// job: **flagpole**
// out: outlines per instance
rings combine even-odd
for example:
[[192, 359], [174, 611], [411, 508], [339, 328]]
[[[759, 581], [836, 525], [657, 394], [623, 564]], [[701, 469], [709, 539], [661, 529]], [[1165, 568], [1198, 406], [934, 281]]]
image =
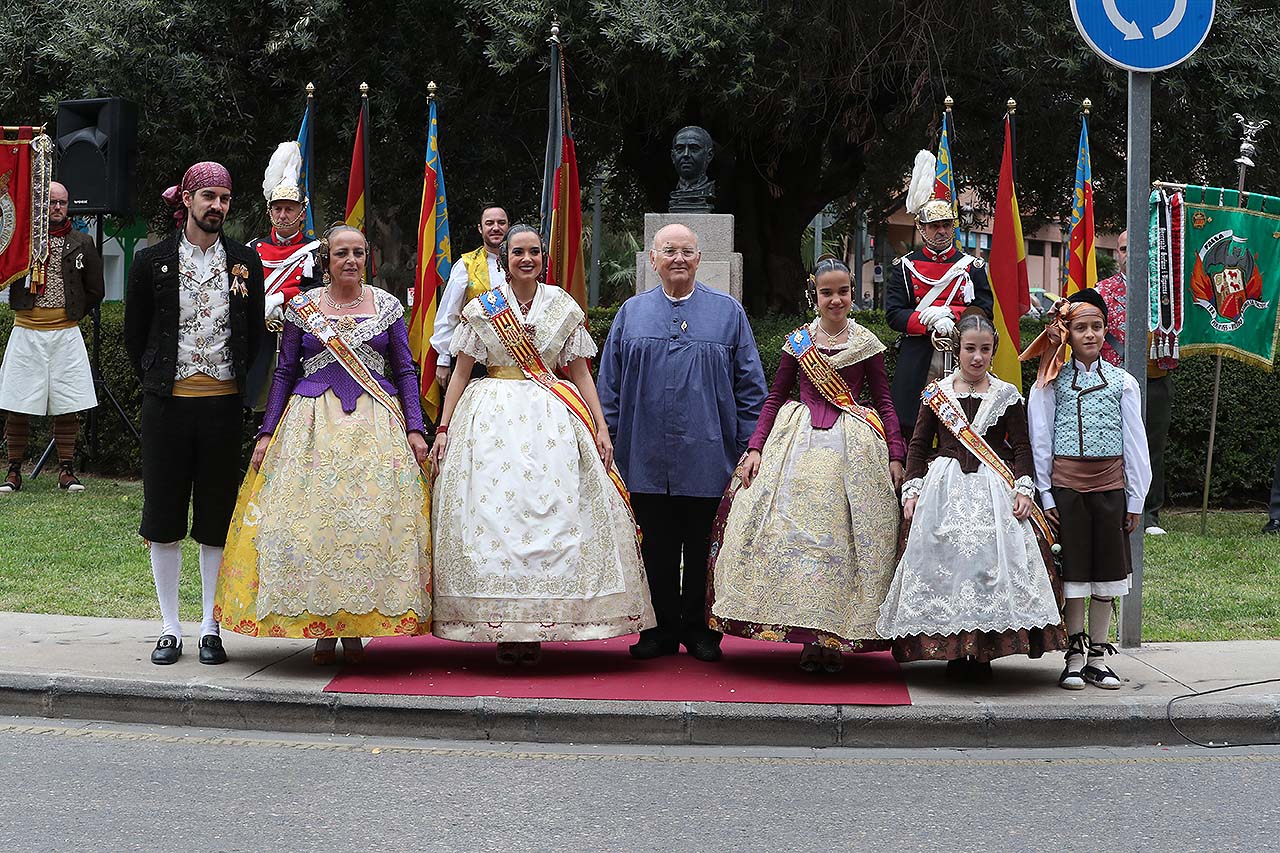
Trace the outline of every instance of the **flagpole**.
[[1009, 98], [1006, 103], [1007, 113], [1009, 122], [1010, 136], [1011, 164], [1011, 174], [1015, 190], [1018, 182], [1017, 178], [1016, 133], [1016, 112], [1017, 104], [1015, 99]]
[[369, 106], [369, 87], [366, 82], [362, 82], [360, 88], [362, 101], [361, 110], [361, 117], [363, 121], [364, 131], [362, 135], [362, 158], [365, 231], [368, 248], [366, 259], [366, 271], [368, 280], [372, 283], [374, 276], [373, 245], [369, 235], [372, 230], [370, 179], [370, 160], [369, 141], [371, 132]]
[[[315, 154], [314, 139], [315, 135], [314, 96], [316, 89], [313, 82], [309, 82], [306, 86], [306, 104], [305, 111], [307, 126], [306, 150], [308, 154], [309, 162], [305, 163], [306, 175], [304, 191], [309, 209], [311, 222], [314, 226], [316, 205], [311, 190], [311, 179], [315, 166]], [[309, 239], [314, 239], [314, 228], [313, 233], [305, 236]]]
[[553, 21], [550, 30], [550, 62], [548, 114], [548, 131], [540, 211], [540, 231], [544, 242], [549, 241], [554, 200], [554, 180], [556, 167], [560, 158], [560, 147], [562, 140], [562, 89], [560, 59], [560, 26], [558, 21]]
[[[1207, 528], [1207, 514], [1212, 467], [1216, 435], [1216, 427], [1223, 355], [1219, 352], [1215, 357], [1215, 366], [1210, 418], [1209, 438], [1202, 497], [1201, 524], [1201, 535], [1205, 535]], [[1244, 136], [1240, 145], [1240, 155], [1234, 162], [1238, 164], [1237, 206], [1243, 206], [1247, 169], [1253, 165], [1252, 155], [1256, 154], [1255, 140], [1257, 132], [1266, 127], [1265, 123], [1255, 126], [1238, 113], [1233, 116], [1244, 128]]]

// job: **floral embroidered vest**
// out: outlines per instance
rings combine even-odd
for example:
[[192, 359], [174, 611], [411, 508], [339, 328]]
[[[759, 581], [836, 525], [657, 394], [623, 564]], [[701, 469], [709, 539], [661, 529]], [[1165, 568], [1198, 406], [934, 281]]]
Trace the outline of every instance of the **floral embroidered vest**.
[[1055, 456], [1082, 458], [1101, 458], [1123, 456], [1123, 439], [1121, 398], [1125, 382], [1125, 372], [1100, 358], [1091, 372], [1079, 371], [1074, 360], [1065, 365], [1053, 384], [1056, 402], [1053, 449]]

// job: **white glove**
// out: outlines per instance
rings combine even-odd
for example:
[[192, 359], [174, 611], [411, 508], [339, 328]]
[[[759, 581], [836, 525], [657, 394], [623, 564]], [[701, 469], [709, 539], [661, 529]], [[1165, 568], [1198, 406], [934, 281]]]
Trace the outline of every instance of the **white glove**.
[[279, 320], [283, 319], [283, 313], [282, 308], [284, 301], [284, 294], [280, 292], [270, 294], [266, 295], [264, 305], [264, 314], [266, 320]]
[[927, 328], [933, 329], [940, 320], [951, 317], [951, 313], [948, 308], [941, 306], [929, 306], [920, 310], [918, 314], [920, 323]]
[[951, 335], [955, 328], [955, 321], [948, 311], [948, 315], [934, 323], [932, 327], [932, 331], [940, 335], [945, 336]]

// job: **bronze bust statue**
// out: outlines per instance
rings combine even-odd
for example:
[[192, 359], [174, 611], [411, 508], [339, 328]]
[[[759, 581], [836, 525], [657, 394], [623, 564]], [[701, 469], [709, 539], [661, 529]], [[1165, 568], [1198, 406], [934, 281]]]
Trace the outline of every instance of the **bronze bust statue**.
[[714, 208], [716, 184], [707, 177], [707, 170], [714, 153], [714, 143], [709, 133], [703, 128], [696, 126], [687, 126], [678, 131], [673, 140], [671, 154], [673, 163], [679, 176], [677, 186], [669, 195], [669, 212], [676, 213], [680, 212], [711, 213]]

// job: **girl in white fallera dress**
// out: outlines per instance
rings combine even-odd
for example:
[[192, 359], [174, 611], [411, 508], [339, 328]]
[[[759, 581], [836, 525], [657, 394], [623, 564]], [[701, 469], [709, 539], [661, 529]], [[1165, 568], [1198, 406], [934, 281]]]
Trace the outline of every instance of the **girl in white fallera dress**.
[[[508, 282], [467, 303], [450, 349], [458, 359], [445, 397], [432, 455], [437, 471], [434, 493], [435, 556], [433, 633], [445, 639], [497, 643], [500, 663], [538, 661], [541, 641], [601, 639], [633, 633], [656, 625], [628, 498], [612, 464], [613, 449], [587, 362], [598, 351], [585, 326], [585, 314], [562, 288], [540, 284], [544, 254], [539, 234], [530, 226], [512, 226], [498, 254]], [[486, 364], [489, 377], [469, 382], [474, 363]], [[550, 370], [564, 370], [572, 383], [556, 379]]]

